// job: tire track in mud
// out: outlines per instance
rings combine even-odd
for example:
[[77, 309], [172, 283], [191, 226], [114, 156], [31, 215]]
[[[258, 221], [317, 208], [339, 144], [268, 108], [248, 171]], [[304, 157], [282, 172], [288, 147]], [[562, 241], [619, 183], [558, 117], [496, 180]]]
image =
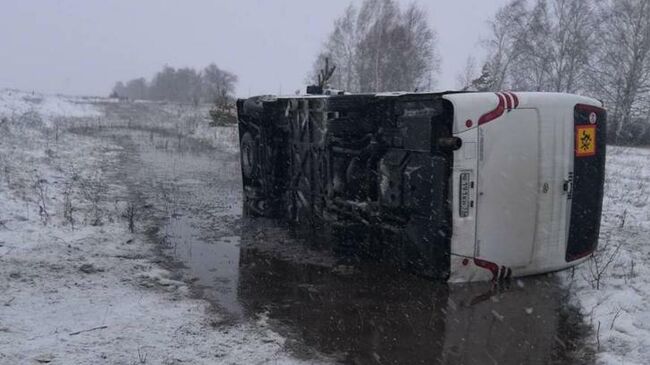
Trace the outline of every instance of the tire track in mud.
[[[211, 299], [204, 293], [207, 286], [200, 282], [183, 260], [175, 254], [176, 250], [174, 226], [175, 222], [184, 221], [184, 217], [201, 217], [201, 220], [215, 222], [213, 233], [218, 236], [234, 234], [238, 229], [239, 216], [220, 214], [224, 208], [231, 209], [226, 201], [220, 201], [215, 203], [195, 200], [193, 194], [195, 186], [188, 186], [188, 190], [178, 188], [192, 178], [187, 176], [181, 177], [183, 171], [178, 172], [163, 161], [158, 161], [160, 169], [148, 164], [143, 158], [142, 145], [147, 144], [164, 156], [188, 153], [198, 155], [197, 152], [207, 154], [217, 151], [212, 147], [165, 130], [141, 128], [110, 128], [99, 131], [98, 137], [110, 139], [124, 149], [120, 156], [120, 166], [112, 171], [115, 180], [126, 186], [130, 195], [124, 199], [136, 207], [135, 211], [136, 230], [143, 232], [154, 247], [157, 256], [152, 262], [174, 273], [173, 280], [181, 280], [187, 282], [192, 290], [192, 298]], [[221, 318], [219, 323], [234, 323], [234, 317], [215, 300], [211, 300]], [[185, 146], [189, 146], [191, 151], [181, 151]], [[205, 182], [203, 178], [195, 182]], [[206, 186], [209, 191], [212, 186]]]

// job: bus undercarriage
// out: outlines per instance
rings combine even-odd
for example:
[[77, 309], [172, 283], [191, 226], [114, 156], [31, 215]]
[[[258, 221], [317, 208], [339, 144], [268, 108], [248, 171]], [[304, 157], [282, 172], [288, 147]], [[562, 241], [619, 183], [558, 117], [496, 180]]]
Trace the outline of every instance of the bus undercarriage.
[[449, 102], [443, 99], [441, 94], [413, 94], [401, 96], [367, 95], [306, 96], [293, 98], [259, 97], [238, 101], [239, 122], [244, 192], [244, 215], [284, 219], [316, 231], [331, 233], [336, 246], [389, 261], [422, 275], [444, 278], [448, 277], [451, 233], [450, 180], [454, 150], [460, 147], [460, 140], [452, 136], [451, 129], [453, 111]]

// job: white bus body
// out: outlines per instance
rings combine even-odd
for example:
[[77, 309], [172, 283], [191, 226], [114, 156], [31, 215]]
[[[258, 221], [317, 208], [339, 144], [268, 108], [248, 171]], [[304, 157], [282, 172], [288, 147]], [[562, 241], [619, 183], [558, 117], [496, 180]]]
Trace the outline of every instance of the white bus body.
[[[605, 141], [602, 103], [593, 99], [569, 94], [504, 92], [499, 93], [454, 94], [443, 96], [454, 105], [454, 135], [462, 139], [463, 145], [454, 155], [452, 207], [460, 206], [460, 198], [471, 200], [466, 212], [455, 207], [453, 217], [450, 281], [457, 282], [485, 280], [506, 276], [522, 276], [564, 269], [584, 261], [596, 246], [591, 245], [580, 257], [567, 261], [567, 247], [569, 243], [569, 226], [574, 225], [599, 225], [602, 194], [602, 181], [594, 186], [601, 188], [593, 192], [593, 200], [597, 208], [583, 221], [571, 221], [572, 196], [574, 185], [574, 160], [599, 158], [597, 163], [601, 173], [604, 160], [604, 144], [593, 140], [586, 148], [600, 148], [596, 156], [581, 156], [576, 150], [576, 105], [588, 111], [589, 125], [600, 126], [595, 138]], [[469, 175], [469, 188], [461, 193], [461, 175], [465, 179]]]

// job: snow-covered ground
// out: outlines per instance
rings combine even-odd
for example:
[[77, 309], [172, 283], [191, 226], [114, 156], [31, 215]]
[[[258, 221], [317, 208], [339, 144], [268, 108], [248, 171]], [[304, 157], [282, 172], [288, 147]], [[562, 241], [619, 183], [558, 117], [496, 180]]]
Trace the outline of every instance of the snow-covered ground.
[[77, 99], [42, 95], [32, 98], [31, 94], [2, 89], [0, 98], [0, 364], [50, 363], [55, 364], [209, 364], [314, 363], [293, 358], [284, 347], [285, 339], [270, 329], [263, 316], [254, 321], [224, 326], [220, 317], [206, 301], [190, 298], [188, 286], [159, 264], [153, 247], [143, 234], [129, 232], [129, 198], [125, 187], [115, 183], [108, 176], [111, 167], [119, 163], [121, 148], [104, 140], [51, 130], [52, 123], [73, 124], [67, 116], [90, 123], [102, 116], [101, 108], [92, 104], [80, 104]]
[[101, 112], [82, 98], [65, 96], [58, 96], [8, 89], [2, 89], [0, 92], [0, 117], [17, 119], [32, 123], [40, 120], [47, 127], [52, 127], [55, 121], [60, 118], [88, 118], [101, 116]]
[[575, 272], [566, 272], [561, 274], [570, 288], [576, 292], [574, 298], [579, 304], [587, 321], [592, 325], [594, 334], [593, 342], [598, 351], [598, 362], [605, 364], [650, 364], [650, 149], [618, 147], [608, 147], [605, 194], [598, 254], [588, 262], [576, 268]]

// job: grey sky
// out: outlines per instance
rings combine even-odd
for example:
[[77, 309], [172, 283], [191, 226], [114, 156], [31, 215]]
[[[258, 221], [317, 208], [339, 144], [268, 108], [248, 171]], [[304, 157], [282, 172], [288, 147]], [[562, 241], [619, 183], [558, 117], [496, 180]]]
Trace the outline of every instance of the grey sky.
[[[333, 21], [351, 1], [347, 0], [240, 0], [236, 1], [200, 0], [173, 1], [151, 0], [119, 0], [110, 1], [88, 0], [1, 0], [0, 11], [0, 87], [84, 95], [107, 95], [115, 81], [144, 76], [149, 78], [165, 64], [176, 67], [189, 66], [200, 69], [211, 62], [240, 75], [238, 95], [243, 96], [264, 93], [290, 93], [300, 88], [322, 43], [331, 29]], [[476, 41], [487, 28], [486, 21], [507, 0], [415, 0], [426, 8], [439, 37], [439, 48], [443, 61], [438, 89], [454, 88], [457, 73], [463, 68], [467, 56], [473, 54], [480, 58], [482, 52]]]

